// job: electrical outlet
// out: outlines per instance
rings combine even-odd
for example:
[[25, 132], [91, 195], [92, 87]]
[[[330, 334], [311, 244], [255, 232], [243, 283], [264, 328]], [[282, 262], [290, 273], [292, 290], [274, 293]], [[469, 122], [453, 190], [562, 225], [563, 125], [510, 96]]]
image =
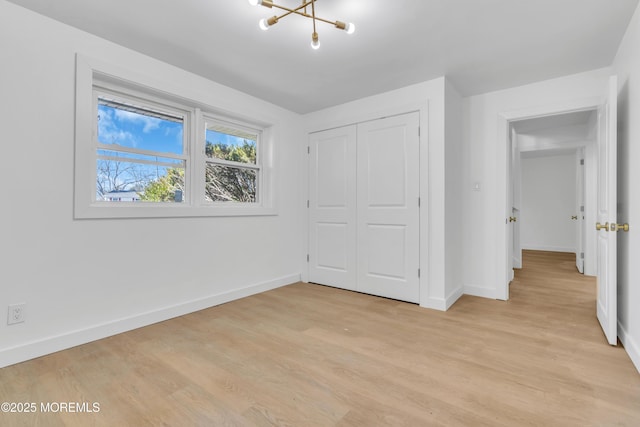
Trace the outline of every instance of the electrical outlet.
[[10, 325], [23, 322], [25, 321], [25, 317], [26, 303], [20, 304], [14, 304], [8, 306], [8, 317], [7, 324]]

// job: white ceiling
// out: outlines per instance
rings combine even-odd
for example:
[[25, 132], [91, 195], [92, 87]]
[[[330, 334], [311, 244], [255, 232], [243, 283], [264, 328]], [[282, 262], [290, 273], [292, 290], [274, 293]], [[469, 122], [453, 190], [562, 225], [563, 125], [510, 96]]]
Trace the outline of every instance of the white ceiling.
[[[322, 47], [316, 51], [310, 49], [311, 21], [299, 16], [287, 16], [265, 33], [257, 28], [258, 19], [280, 13], [274, 9], [250, 6], [245, 0], [8, 0], [55, 19], [299, 113], [305, 113], [446, 75], [464, 96], [472, 95], [611, 65], [619, 43], [639, 0], [317, 0], [316, 13], [322, 18], [356, 23], [356, 34], [350, 35], [321, 22], [317, 27]], [[300, 0], [278, 0], [275, 2], [292, 8], [300, 4]]]
[[520, 135], [518, 141], [521, 158], [525, 159], [530, 158], [567, 155], [575, 155], [578, 150], [595, 137], [597, 110], [586, 110], [515, 121], [511, 124], [516, 133]]
[[585, 110], [554, 115], [514, 121], [510, 123], [518, 134], [534, 134], [542, 132], [557, 132], [558, 128], [582, 126], [586, 129], [589, 122], [596, 110]]

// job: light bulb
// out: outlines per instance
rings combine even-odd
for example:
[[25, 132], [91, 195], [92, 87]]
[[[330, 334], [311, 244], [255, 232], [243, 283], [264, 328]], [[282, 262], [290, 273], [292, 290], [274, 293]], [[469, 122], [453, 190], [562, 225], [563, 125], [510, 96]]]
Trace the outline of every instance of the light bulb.
[[268, 30], [270, 26], [274, 25], [278, 22], [278, 18], [275, 16], [272, 17], [267, 19], [261, 19], [259, 22], [259, 27], [264, 31]]
[[315, 50], [316, 50], [320, 48], [320, 44], [319, 40], [318, 35], [315, 31], [312, 35], [311, 47]]
[[355, 25], [352, 23], [348, 23], [346, 26], [345, 30], [347, 33], [348, 34], [353, 34], [355, 31]]

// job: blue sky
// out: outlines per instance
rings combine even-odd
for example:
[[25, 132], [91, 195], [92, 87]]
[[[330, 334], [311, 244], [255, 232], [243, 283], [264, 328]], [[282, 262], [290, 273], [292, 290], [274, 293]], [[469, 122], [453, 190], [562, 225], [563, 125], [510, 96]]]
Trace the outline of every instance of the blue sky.
[[167, 152], [177, 154], [183, 154], [183, 124], [118, 109], [109, 106], [99, 105], [98, 110], [99, 115], [98, 130], [99, 142], [106, 144], [116, 144], [124, 147], [161, 152]]
[[220, 143], [227, 146], [241, 145], [244, 143], [244, 139], [231, 135], [222, 133], [207, 129], [206, 134], [206, 141], [213, 143], [213, 144]]
[[[179, 154], [183, 153], [183, 124], [175, 122], [132, 112], [121, 110], [110, 106], [98, 105], [99, 120], [98, 125], [98, 133], [100, 142], [106, 144], [116, 144], [124, 147], [161, 152]], [[230, 146], [243, 144], [244, 139], [234, 136], [210, 130], [206, 130], [206, 140], [213, 143], [220, 143]]]

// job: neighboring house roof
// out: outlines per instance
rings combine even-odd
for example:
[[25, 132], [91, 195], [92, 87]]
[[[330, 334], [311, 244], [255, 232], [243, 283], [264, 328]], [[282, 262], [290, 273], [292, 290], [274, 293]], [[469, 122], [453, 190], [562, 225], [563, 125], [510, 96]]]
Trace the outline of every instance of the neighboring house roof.
[[108, 200], [116, 198], [121, 199], [125, 199], [140, 200], [140, 195], [136, 191], [122, 190], [116, 190], [104, 194], [103, 196], [104, 200]]

